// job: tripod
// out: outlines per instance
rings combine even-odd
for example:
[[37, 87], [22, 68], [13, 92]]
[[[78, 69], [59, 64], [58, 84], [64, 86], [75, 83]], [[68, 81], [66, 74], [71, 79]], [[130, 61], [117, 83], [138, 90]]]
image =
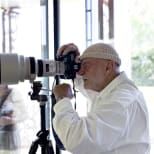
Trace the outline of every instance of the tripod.
[[46, 129], [46, 125], [45, 120], [46, 122], [45, 115], [45, 105], [47, 101], [48, 100], [46, 95], [39, 95], [39, 93], [42, 87], [42, 85], [40, 81], [37, 81], [33, 82], [33, 88], [32, 86], [33, 92], [28, 94], [31, 96], [31, 100], [36, 100], [40, 103], [40, 107], [41, 123], [41, 130], [37, 133], [37, 137], [39, 137], [34, 141], [33, 141], [29, 151], [29, 154], [36, 154], [37, 148], [38, 150], [38, 145], [40, 145], [41, 149], [41, 153], [44, 154], [54, 154], [54, 152], [51, 140], [47, 139], [49, 138], [49, 130]]

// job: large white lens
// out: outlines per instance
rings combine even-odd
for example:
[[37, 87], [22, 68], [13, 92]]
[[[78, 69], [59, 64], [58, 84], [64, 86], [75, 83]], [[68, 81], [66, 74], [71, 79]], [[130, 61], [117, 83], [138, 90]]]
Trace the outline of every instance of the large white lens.
[[19, 82], [20, 81], [24, 81], [26, 79], [31, 79], [30, 72], [30, 65], [29, 58], [24, 58], [24, 56], [19, 56], [16, 54], [0, 54], [0, 83], [3, 84], [15, 84]]
[[35, 60], [35, 58], [33, 57], [25, 57], [21, 55], [17, 55], [16, 53], [10, 53], [12, 54], [5, 53], [7, 54], [0, 54], [0, 84], [17, 84], [18, 82], [22, 82], [25, 80], [35, 81], [36, 76], [41, 77], [46, 77], [58, 75], [64, 75], [65, 69], [65, 67], [64, 62], [51, 60]]

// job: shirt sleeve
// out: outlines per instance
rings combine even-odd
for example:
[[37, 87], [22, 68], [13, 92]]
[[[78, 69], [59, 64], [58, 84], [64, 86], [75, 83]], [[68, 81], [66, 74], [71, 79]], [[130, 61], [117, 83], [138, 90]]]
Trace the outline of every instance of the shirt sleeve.
[[109, 150], [110, 149], [114, 148], [118, 139], [120, 138], [124, 131], [126, 126], [127, 120], [127, 111], [119, 104], [115, 104], [111, 102], [109, 103], [102, 103], [95, 108], [94, 107], [93, 112], [89, 112], [87, 116], [88, 117], [79, 117], [77, 113], [73, 110], [70, 100], [66, 98], [64, 98], [56, 104], [54, 108], [55, 114], [55, 116], [53, 120], [53, 125], [57, 133], [67, 150], [68, 150], [73, 153], [94, 153], [97, 151], [98, 153], [104, 151], [104, 152]]

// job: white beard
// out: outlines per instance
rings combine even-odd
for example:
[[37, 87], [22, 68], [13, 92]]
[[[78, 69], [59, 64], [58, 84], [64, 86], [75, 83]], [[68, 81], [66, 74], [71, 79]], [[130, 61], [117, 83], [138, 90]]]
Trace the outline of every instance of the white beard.
[[95, 90], [85, 89], [84, 86], [84, 82], [82, 76], [78, 75], [77, 76], [75, 80], [75, 86], [82, 94], [82, 95], [86, 97], [87, 101], [87, 112], [89, 112], [91, 108], [92, 103], [94, 102], [96, 98], [99, 93], [100, 92], [93, 91]]

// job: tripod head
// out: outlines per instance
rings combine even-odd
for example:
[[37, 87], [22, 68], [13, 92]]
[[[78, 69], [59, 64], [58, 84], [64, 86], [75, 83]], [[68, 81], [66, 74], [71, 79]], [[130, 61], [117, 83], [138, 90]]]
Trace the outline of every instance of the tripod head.
[[47, 96], [45, 95], [39, 95], [40, 92], [42, 88], [42, 84], [41, 81], [35, 81], [32, 83], [32, 87], [31, 87], [33, 91], [31, 92], [29, 92], [29, 93], [31, 100], [36, 100], [40, 102], [46, 102], [47, 100]]

